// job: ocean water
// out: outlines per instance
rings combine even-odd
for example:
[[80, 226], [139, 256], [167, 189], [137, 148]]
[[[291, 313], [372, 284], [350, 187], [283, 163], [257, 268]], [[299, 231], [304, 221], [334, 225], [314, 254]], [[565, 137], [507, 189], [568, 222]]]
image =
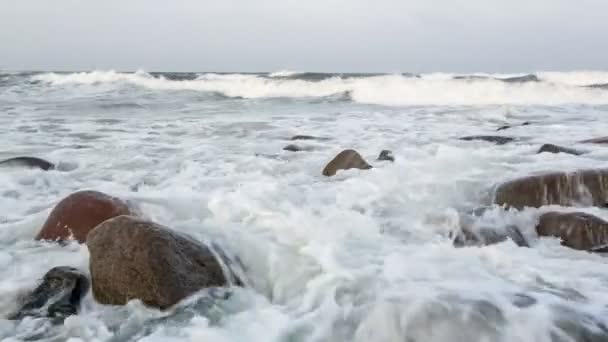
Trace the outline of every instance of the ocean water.
[[[0, 341], [252, 341], [311, 342], [331, 341], [426, 342], [453, 341], [608, 341], [608, 258], [562, 247], [557, 239], [537, 239], [534, 223], [543, 210], [575, 210], [557, 207], [505, 212], [494, 207], [479, 218], [477, 224], [499, 230], [515, 223], [528, 238], [532, 248], [520, 248], [510, 241], [486, 247], [453, 248], [451, 237], [459, 228], [459, 214], [490, 203], [493, 185], [515, 177], [548, 170], [608, 167], [608, 148], [575, 142], [605, 135], [608, 130], [608, 72], [538, 72], [534, 76], [479, 74], [370, 75], [301, 73], [284, 71], [268, 74], [166, 73], [96, 71], [75, 73], [0, 73], [0, 159], [24, 155], [41, 157], [58, 164], [58, 171], [0, 168]], [[42, 318], [14, 322], [3, 319], [14, 307], [18, 297], [33, 286], [52, 266], [69, 265], [88, 271], [88, 248], [74, 243], [62, 246], [32, 240], [54, 205], [65, 195], [84, 188], [97, 190], [138, 202], [145, 216], [168, 227], [216, 242], [243, 261], [248, 287], [233, 290], [229, 299], [211, 298], [202, 292], [168, 313], [150, 309], [134, 301], [123, 307], [99, 306], [89, 293], [79, 315], [68, 318], [63, 326], [52, 326]], [[375, 169], [342, 171], [332, 178], [322, 177], [321, 170], [340, 150], [348, 148], [357, 149]], [[500, 146], [478, 141], [460, 141], [458, 136], [492, 134], [516, 137], [516, 142]], [[546, 142], [589, 151], [583, 156], [535, 153]], [[395, 163], [374, 160], [384, 148], [394, 151]], [[328, 139], [291, 142], [289, 138], [302, 133]], [[311, 151], [293, 153], [281, 149], [292, 142]], [[577, 208], [608, 219], [606, 209]], [[532, 123], [497, 132], [498, 126]]]

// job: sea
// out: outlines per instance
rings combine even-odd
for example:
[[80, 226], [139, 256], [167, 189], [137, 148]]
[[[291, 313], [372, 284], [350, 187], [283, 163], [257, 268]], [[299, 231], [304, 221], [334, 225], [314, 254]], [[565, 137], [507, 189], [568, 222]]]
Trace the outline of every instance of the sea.
[[[608, 341], [608, 260], [605, 256], [562, 247], [558, 238], [538, 238], [534, 228], [540, 214], [547, 211], [583, 211], [608, 219], [608, 209], [551, 207], [508, 210], [491, 205], [494, 186], [510, 179], [542, 172], [608, 167], [608, 147], [577, 142], [608, 135], [608, 71], [539, 72], [516, 74], [406, 74], [341, 74], [282, 71], [271, 73], [171, 73], [98, 70], [81, 72], [0, 72], [0, 160], [24, 155], [43, 158], [58, 165], [55, 170], [0, 168], [0, 341], [126, 341], [165, 342], [181, 341], [356, 342], [527, 342]], [[34, 237], [56, 203], [77, 190], [97, 190], [137, 203], [146, 218], [206, 242], [212, 241], [242, 260], [247, 287], [229, 289], [230, 296], [216, 298], [204, 290], [168, 311], [158, 311], [135, 301], [117, 307], [98, 304], [90, 293], [83, 300], [81, 311], [57, 326], [40, 317], [13, 321], [5, 319], [22, 295], [36, 286], [46, 271], [55, 266], [74, 266], [88, 273], [89, 255], [86, 245], [34, 241]], [[494, 245], [454, 248], [453, 238], [467, 212], [488, 206], [475, 224], [499, 231], [512, 224], [520, 228], [531, 247], [519, 247], [509, 240]], [[343, 149], [356, 149], [374, 169], [340, 171], [334, 178], [321, 175], [323, 167]], [[546, 142], [587, 152], [581, 156], [536, 152]], [[469, 135], [498, 135], [516, 138], [507, 145], [458, 139]], [[395, 162], [376, 160], [382, 150], [392, 150]], [[320, 139], [291, 141], [295, 135], [310, 135]], [[297, 144], [303, 151], [283, 151], [288, 144]]]

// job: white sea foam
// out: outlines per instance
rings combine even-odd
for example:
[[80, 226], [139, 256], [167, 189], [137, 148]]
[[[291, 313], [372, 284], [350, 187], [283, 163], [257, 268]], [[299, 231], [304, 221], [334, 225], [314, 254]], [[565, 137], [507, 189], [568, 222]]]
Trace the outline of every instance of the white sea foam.
[[[540, 73], [542, 82], [507, 83], [493, 78], [468, 80], [453, 79], [454, 74], [435, 74], [423, 75], [419, 78], [396, 75], [346, 78], [334, 77], [318, 81], [311, 81], [294, 78], [287, 79], [269, 78], [244, 74], [204, 74], [193, 80], [172, 81], [159, 77], [153, 77], [144, 72], [131, 73], [120, 73], [112, 71], [95, 71], [90, 73], [57, 74], [53, 73], [34, 76], [36, 80], [44, 81], [57, 86], [76, 84], [92, 85], [101, 83], [132, 84], [152, 89], [189, 90], [220, 93], [229, 97], [256, 98], [291, 97], [295, 98], [312, 97], [325, 97], [338, 94], [349, 94], [353, 101], [361, 103], [397, 106], [406, 105], [480, 105], [503, 104], [524, 105], [597, 104], [608, 104], [608, 90], [587, 88], [581, 86], [605, 82], [607, 73]], [[522, 76], [517, 74], [511, 75], [484, 75], [489, 77], [502, 78]]]
[[[25, 320], [17, 325], [1, 318], [16, 306], [16, 299], [53, 266], [70, 265], [87, 270], [89, 255], [86, 246], [62, 246], [32, 241], [53, 205], [68, 193], [91, 188], [138, 202], [145, 217], [201, 239], [213, 239], [242, 260], [251, 287], [239, 291], [209, 311], [199, 309], [180, 317], [146, 308], [136, 301], [124, 307], [100, 306], [88, 295], [82, 312], [56, 329], [57, 341], [249, 341], [385, 341], [558, 342], [558, 317], [608, 324], [608, 258], [566, 248], [556, 239], [536, 237], [534, 226], [539, 214], [546, 210], [571, 210], [558, 207], [505, 212], [497, 209], [488, 211], [478, 222], [499, 230], [512, 223], [520, 226], [532, 247], [520, 248], [510, 241], [480, 248], [453, 248], [449, 235], [458, 228], [461, 212], [486, 204], [488, 193], [496, 183], [533, 172], [607, 166], [608, 154], [605, 147], [574, 142], [604, 134], [608, 129], [606, 106], [590, 106], [589, 94], [604, 94], [557, 81], [515, 84], [491, 80], [458, 81], [448, 74], [410, 78], [394, 75], [315, 81], [277, 79], [240, 74], [204, 74], [191, 81], [173, 81], [143, 73], [92, 72], [69, 74], [43, 74], [25, 78], [0, 96], [7, 115], [0, 116], [0, 159], [26, 154], [77, 165], [64, 171], [0, 169], [0, 340], [18, 341], [44, 330], [40, 320]], [[345, 148], [355, 148], [375, 167], [370, 170], [348, 170], [328, 179], [320, 174], [323, 167], [336, 153]], [[196, 90], [255, 99], [276, 96], [321, 96], [349, 90], [354, 102], [333, 101], [231, 100], [201, 96]], [[521, 139], [505, 146], [457, 140], [460, 135], [496, 134], [498, 126], [531, 120], [532, 124], [498, 132]], [[313, 150], [295, 154], [281, 150], [294, 134], [311, 134], [331, 140], [295, 142]], [[535, 154], [543, 142], [583, 148], [587, 155]], [[381, 149], [393, 150], [395, 163], [375, 161]], [[357, 102], [393, 104], [433, 103], [415, 107], [368, 106]], [[607, 218], [606, 208], [577, 208]], [[521, 105], [482, 106], [500, 100]], [[473, 104], [477, 106], [453, 107], [444, 104]], [[553, 102], [573, 105], [535, 106]], [[567, 101], [550, 92], [561, 90]], [[155, 320], [160, 316], [170, 316], [166, 322]], [[128, 103], [136, 106], [111, 106]]]

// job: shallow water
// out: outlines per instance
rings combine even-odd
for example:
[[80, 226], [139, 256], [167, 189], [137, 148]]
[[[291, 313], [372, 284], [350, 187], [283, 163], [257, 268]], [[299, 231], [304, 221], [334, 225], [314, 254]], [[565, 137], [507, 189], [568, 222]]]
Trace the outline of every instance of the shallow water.
[[[487, 204], [493, 184], [533, 172], [608, 166], [608, 147], [575, 144], [580, 140], [607, 135], [608, 91], [585, 86], [608, 83], [608, 72], [538, 73], [539, 82], [510, 83], [494, 79], [521, 75], [488, 75], [483, 79], [456, 80], [453, 75], [300, 76], [286, 72], [269, 75], [214, 74], [152, 75], [142, 72], [131, 74], [98, 71], [87, 73], [8, 73], [0, 75], [0, 159], [24, 155], [40, 157], [59, 164], [59, 170], [48, 171], [0, 168], [0, 318], [11, 312], [19, 294], [31, 288], [52, 266], [69, 265], [88, 270], [88, 250], [74, 243], [64, 247], [32, 240], [54, 205], [68, 193], [90, 188], [138, 202], [146, 217], [177, 230], [217, 242], [242, 259], [250, 287], [236, 290], [227, 300], [201, 296], [204, 305], [185, 304], [174, 312], [161, 313], [134, 302], [121, 308], [98, 305], [88, 295], [81, 314], [68, 318], [63, 326], [50, 328], [44, 320], [27, 319], [17, 323], [0, 319], [0, 341], [42, 340], [55, 341], [307, 341], [556, 341], [585, 340], [575, 332], [587, 326], [586, 339], [594, 328], [608, 325], [608, 258], [565, 248], [555, 239], [538, 239], [533, 231], [540, 209], [506, 213], [496, 209], [487, 212], [480, 223], [500, 229], [517, 223], [533, 247], [520, 248], [510, 241], [480, 248], [453, 248], [450, 236], [458, 227], [458, 213]], [[327, 179], [320, 172], [333, 156], [346, 147], [358, 150], [375, 168], [367, 171], [349, 170]], [[498, 147], [487, 142], [457, 140], [461, 135], [496, 134], [519, 138], [516, 142]], [[534, 154], [544, 142], [590, 151], [586, 155]], [[393, 150], [396, 163], [374, 161], [381, 150]], [[290, 136], [307, 134], [331, 139], [292, 142]], [[281, 151], [291, 142], [311, 149], [308, 153]], [[608, 211], [596, 208], [580, 209], [608, 219]], [[495, 132], [498, 127], [526, 121], [532, 124]], [[592, 341], [606, 341], [606, 334]]]

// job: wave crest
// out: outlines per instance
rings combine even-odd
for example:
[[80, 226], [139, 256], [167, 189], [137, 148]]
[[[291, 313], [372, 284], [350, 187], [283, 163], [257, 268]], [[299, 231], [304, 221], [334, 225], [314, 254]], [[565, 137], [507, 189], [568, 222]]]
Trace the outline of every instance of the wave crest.
[[150, 74], [143, 71], [132, 73], [124, 73], [112, 71], [94, 71], [88, 72], [63, 74], [49, 73], [34, 75], [33, 79], [55, 86], [113, 84], [126, 84], [155, 89], [200, 91], [220, 94], [228, 97], [249, 99], [260, 98], [301, 98], [330, 97], [345, 94], [354, 102], [394, 106], [423, 105], [482, 105], [501, 104], [528, 105], [532, 104], [547, 105], [555, 105], [572, 103], [583, 104], [608, 104], [608, 92], [601, 87], [589, 87], [589, 85], [608, 83], [608, 73], [597, 72], [579, 73], [549, 73], [502, 75], [481, 74], [467, 75], [443, 74], [430, 74], [413, 77], [409, 75], [369, 75], [363, 76], [333, 75], [314, 81], [284, 72], [272, 74], [227, 74], [207, 73], [198, 75], [194, 74], [186, 74], [176, 77], [160, 74]]

